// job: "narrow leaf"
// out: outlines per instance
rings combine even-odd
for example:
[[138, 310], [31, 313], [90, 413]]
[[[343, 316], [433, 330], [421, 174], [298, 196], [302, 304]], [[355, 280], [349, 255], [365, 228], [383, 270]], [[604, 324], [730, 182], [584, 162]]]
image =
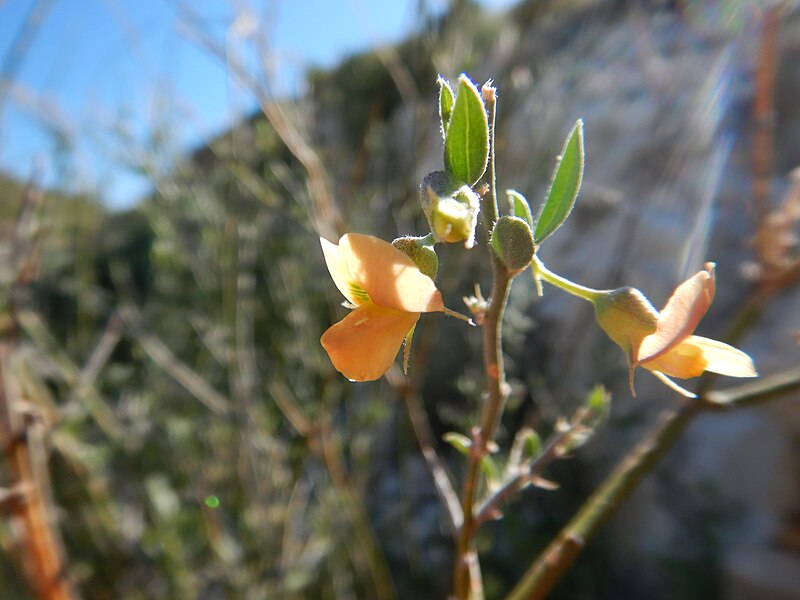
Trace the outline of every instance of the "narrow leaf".
[[488, 119], [481, 94], [467, 76], [463, 74], [459, 77], [459, 87], [444, 141], [444, 162], [445, 170], [456, 179], [471, 186], [480, 179], [485, 171], [488, 159], [489, 141]]
[[611, 394], [604, 386], [599, 385], [594, 387], [587, 397], [585, 404], [574, 415], [567, 434], [559, 449], [560, 454], [567, 454], [573, 452], [588, 442], [595, 432], [608, 416], [610, 410]]
[[515, 190], [507, 190], [506, 192], [511, 209], [512, 215], [522, 219], [526, 221], [531, 229], [533, 229], [533, 221], [532, 214], [529, 203], [525, 197]]
[[448, 82], [440, 76], [437, 80], [439, 87], [439, 111], [442, 137], [446, 139], [446, 134], [449, 126], [453, 111], [455, 99], [451, 88]]
[[524, 450], [526, 455], [531, 458], [534, 458], [540, 454], [542, 446], [542, 441], [538, 434], [533, 429], [529, 429], [525, 432], [524, 441]]
[[495, 486], [500, 479], [500, 472], [496, 463], [492, 457], [487, 454], [480, 460], [480, 466], [488, 483], [491, 488]]
[[443, 435], [444, 441], [448, 443], [465, 456], [470, 456], [471, 440], [465, 435], [455, 432], [449, 432]]
[[584, 161], [583, 122], [579, 119], [570, 132], [565, 143], [553, 173], [547, 197], [537, 220], [534, 236], [535, 241], [538, 245], [557, 230], [568, 217], [574, 206], [581, 183], [583, 173]]

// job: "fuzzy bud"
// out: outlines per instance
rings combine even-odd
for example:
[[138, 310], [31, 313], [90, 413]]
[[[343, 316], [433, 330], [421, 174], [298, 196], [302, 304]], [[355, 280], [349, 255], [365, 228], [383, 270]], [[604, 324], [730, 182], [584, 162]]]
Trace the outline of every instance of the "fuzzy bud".
[[521, 271], [531, 264], [535, 251], [535, 245], [530, 227], [522, 218], [510, 216], [502, 216], [494, 226], [491, 237], [491, 244], [496, 254], [507, 268], [512, 271]]
[[423, 180], [420, 187], [420, 199], [434, 238], [438, 242], [445, 242], [452, 243], [464, 241], [465, 247], [470, 248], [474, 245], [478, 214], [480, 206], [480, 198], [468, 185], [461, 185], [446, 173], [442, 171], [436, 171], [428, 174]]
[[636, 355], [643, 339], [657, 330], [658, 313], [644, 295], [638, 289], [628, 286], [609, 291], [598, 296], [594, 301], [595, 314], [598, 323], [610, 338], [625, 351], [629, 361]]
[[393, 240], [392, 245], [412, 259], [422, 273], [435, 280], [438, 270], [438, 258], [432, 244], [425, 243], [427, 238], [406, 236]]

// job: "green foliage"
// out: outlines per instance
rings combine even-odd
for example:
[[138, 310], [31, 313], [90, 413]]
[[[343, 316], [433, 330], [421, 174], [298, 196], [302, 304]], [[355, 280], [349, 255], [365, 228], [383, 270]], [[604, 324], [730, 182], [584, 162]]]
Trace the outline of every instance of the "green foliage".
[[532, 231], [534, 225], [531, 208], [526, 198], [518, 192], [514, 190], [507, 190], [506, 193], [511, 208], [511, 212], [513, 216], [523, 219], [528, 225]]
[[534, 235], [535, 243], [540, 244], [551, 235], [562, 225], [573, 209], [580, 187], [583, 175], [584, 161], [583, 122], [579, 119], [568, 135], [554, 170], [546, 198], [537, 220]]
[[472, 443], [468, 437], [462, 434], [455, 432], [448, 432], [443, 437], [444, 441], [449, 444], [464, 456], [469, 456]]
[[448, 130], [454, 107], [454, 95], [448, 81], [441, 77], [436, 80], [439, 87], [439, 109], [440, 125], [443, 139], [446, 139], [447, 130]]
[[469, 185], [474, 185], [483, 175], [487, 164], [489, 148], [489, 133], [487, 116], [481, 93], [466, 75], [462, 74], [459, 78], [459, 87], [444, 141], [444, 169], [454, 178]]

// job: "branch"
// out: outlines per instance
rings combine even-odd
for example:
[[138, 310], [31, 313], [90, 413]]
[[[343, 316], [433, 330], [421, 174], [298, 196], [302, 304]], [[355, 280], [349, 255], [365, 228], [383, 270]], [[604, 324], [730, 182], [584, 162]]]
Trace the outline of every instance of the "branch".
[[800, 388], [800, 368], [796, 368], [763, 379], [759, 382], [741, 385], [727, 390], [708, 392], [696, 400], [686, 400], [676, 408], [663, 412], [653, 432], [645, 439], [622, 461], [532, 565], [506, 600], [534, 600], [544, 598], [552, 589], [583, 550], [589, 539], [616, 511], [630, 495], [639, 483], [653, 468], [672, 446], [675, 441], [695, 416], [703, 412], [733, 409], [759, 403]]
[[[479, 569], [473, 545], [474, 536], [477, 529], [477, 522], [474, 518], [474, 502], [481, 460], [487, 453], [501, 416], [506, 394], [505, 372], [502, 351], [502, 321], [510, 288], [511, 277], [489, 244], [487, 248], [492, 267], [493, 281], [490, 303], [483, 320], [483, 341], [484, 369], [487, 380], [487, 398], [482, 410], [480, 427], [473, 430], [473, 441], [467, 475], [464, 484], [461, 503], [464, 521], [457, 543], [454, 570], [455, 595], [460, 599], [468, 599], [475, 590]], [[481, 212], [484, 225], [489, 235], [498, 217], [495, 166], [495, 131], [496, 97], [494, 88], [485, 85], [482, 90], [490, 127], [490, 148], [487, 169], [489, 188], [481, 201]]]
[[488, 520], [500, 517], [500, 507], [512, 496], [517, 492], [525, 488], [539, 477], [546, 467], [563, 456], [561, 449], [562, 445], [574, 432], [569, 428], [554, 434], [549, 440], [543, 451], [532, 460], [520, 467], [518, 473], [490, 495], [477, 509], [475, 518], [477, 527]]
[[28, 287], [35, 277], [40, 248], [34, 214], [42, 199], [41, 193], [31, 186], [26, 192], [11, 242], [12, 283], [6, 306], [1, 306], [0, 319], [0, 445], [6, 458], [13, 483], [11, 496], [15, 501], [6, 503], [12, 518], [20, 524], [20, 552], [17, 557], [23, 565], [28, 584], [40, 600], [69, 600], [75, 596], [66, 572], [64, 552], [55, 522], [55, 513], [51, 496], [43, 422], [26, 414], [26, 401], [12, 366], [12, 359], [19, 342], [18, 310], [26, 303]]

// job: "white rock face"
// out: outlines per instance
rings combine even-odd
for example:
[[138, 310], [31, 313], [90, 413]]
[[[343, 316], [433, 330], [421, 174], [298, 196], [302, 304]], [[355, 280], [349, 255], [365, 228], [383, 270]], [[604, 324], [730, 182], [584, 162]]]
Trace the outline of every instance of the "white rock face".
[[[721, 20], [690, 18], [686, 11], [639, 12], [632, 10], [558, 21], [523, 34], [504, 58], [496, 60], [521, 82], [514, 93], [514, 111], [500, 123], [505, 181], [535, 200], [543, 195], [542, 169], [529, 167], [550, 160], [573, 121], [582, 116], [586, 125], [587, 162], [583, 190], [571, 221], [541, 250], [541, 258], [554, 270], [587, 285], [606, 288], [626, 284], [641, 288], [659, 308], [676, 285], [708, 260], [717, 261], [717, 298], [698, 333], [724, 339], [734, 318], [752, 295], [754, 284], [743, 276], [743, 265], [754, 258], [750, 244], [756, 220], [752, 197], [752, 102], [758, 43], [756, 22], [741, 22], [738, 29], [725, 27]], [[700, 418], [612, 523], [620, 573], [638, 580], [650, 597], [683, 597], [664, 586], [666, 562], [716, 560], [718, 588], [725, 598], [800, 598], [800, 548], [797, 543], [800, 503], [800, 397], [796, 394], [752, 409]], [[632, 399], [626, 388], [624, 358], [594, 326], [590, 307], [550, 289], [531, 314], [552, 332], [549, 378], [556, 386], [555, 398], [579, 397], [598, 379], [614, 387], [616, 421], [634, 419], [634, 426], [621, 426], [594, 445], [598, 480], [675, 399], [646, 373], [637, 374], [638, 398]], [[776, 205], [788, 184], [789, 172], [800, 163], [800, 19], [796, 13], [781, 24], [772, 189]], [[765, 375], [798, 365], [800, 358], [796, 334], [800, 328], [800, 287], [796, 285], [767, 300], [753, 328], [737, 341]], [[737, 380], [717, 378], [716, 387], [736, 386]]]

